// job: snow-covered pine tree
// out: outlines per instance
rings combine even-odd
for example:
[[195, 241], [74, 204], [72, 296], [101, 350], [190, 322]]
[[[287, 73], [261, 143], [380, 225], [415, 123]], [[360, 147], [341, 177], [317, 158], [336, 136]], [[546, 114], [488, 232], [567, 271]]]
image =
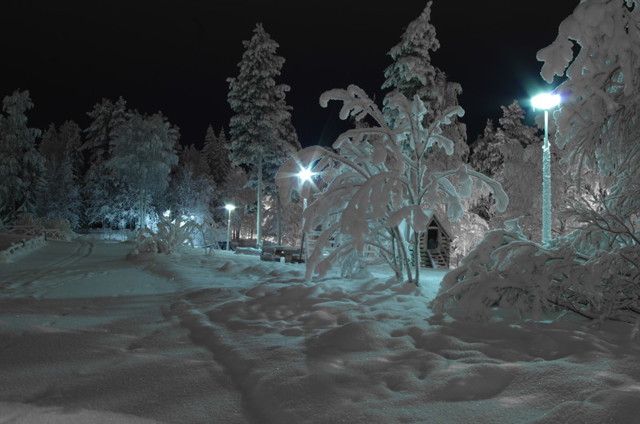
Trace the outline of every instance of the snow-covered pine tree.
[[[342, 101], [341, 120], [352, 116], [358, 121], [369, 118], [373, 124], [349, 130], [340, 135], [332, 147], [337, 153], [317, 145], [303, 149], [281, 167], [277, 177], [283, 199], [290, 199], [293, 191], [298, 190], [296, 176], [301, 163], [312, 168], [322, 180], [325, 188], [312, 198], [306, 188], [301, 195], [313, 200], [304, 213], [306, 231], [322, 228], [322, 232], [307, 263], [307, 280], [316, 272], [323, 275], [337, 258], [348, 256], [353, 251], [362, 252], [366, 246], [373, 248], [392, 268], [400, 279], [404, 274], [410, 282], [419, 283], [420, 249], [413, 249], [412, 258], [408, 250], [408, 242], [416, 245], [435, 208], [441, 204], [446, 204], [450, 219], [454, 220], [464, 214], [460, 198], [470, 196], [474, 186], [487, 186], [495, 195], [501, 209], [506, 208], [508, 200], [499, 183], [463, 165], [455, 169], [438, 172], [430, 170], [425, 158], [430, 147], [446, 149], [447, 154], [453, 154], [453, 141], [443, 136], [443, 126], [450, 124], [453, 115], [463, 115], [461, 107], [450, 108], [434, 119], [428, 127], [423, 126], [427, 109], [418, 95], [411, 101], [399, 92], [386, 97], [386, 107], [394, 112], [393, 128], [389, 124], [387, 118], [361, 88], [352, 85], [346, 90], [336, 89], [323, 93], [320, 104], [326, 107], [330, 100]], [[398, 227], [404, 220], [412, 230], [409, 241]], [[336, 246], [326, 258], [322, 251], [333, 242]]]
[[496, 131], [494, 122], [488, 118], [483, 134], [472, 143], [470, 147], [471, 153], [469, 157], [469, 163], [475, 170], [491, 177], [500, 171], [504, 163], [504, 159], [500, 153], [499, 144], [500, 140], [496, 136]]
[[231, 162], [229, 158], [228, 140], [227, 139], [223, 128], [221, 128], [217, 137], [211, 125], [207, 129], [202, 153], [205, 157], [209, 167], [211, 175], [216, 184], [224, 184], [229, 177], [231, 169]]
[[279, 128], [280, 139], [281, 141], [273, 152], [272, 159], [269, 163], [265, 163], [264, 170], [264, 193], [271, 199], [271, 207], [266, 211], [263, 222], [270, 221], [275, 222], [275, 230], [274, 237], [278, 245], [282, 244], [283, 234], [283, 217], [287, 222], [291, 221], [287, 215], [283, 210], [283, 207], [275, 181], [275, 177], [281, 165], [287, 160], [296, 152], [300, 150], [301, 146], [298, 140], [296, 131], [291, 121], [291, 117], [290, 113], [292, 108], [286, 104], [283, 97], [278, 103], [278, 108], [284, 112], [283, 115], [288, 117], [284, 120]]
[[123, 188], [122, 182], [106, 167], [105, 162], [111, 158], [112, 141], [114, 136], [115, 130], [131, 117], [132, 112], [127, 109], [125, 100], [121, 97], [114, 103], [108, 99], [103, 99], [93, 107], [92, 111], [86, 114], [92, 119], [88, 127], [84, 129], [85, 141], [81, 149], [85, 154], [86, 165], [83, 171], [84, 179], [82, 194], [88, 224], [100, 223], [104, 226], [112, 226], [121, 227], [130, 223], [135, 214], [130, 197]]
[[114, 103], [108, 99], [103, 98], [100, 103], [95, 104], [92, 111], [87, 114], [92, 120], [88, 128], [84, 129], [85, 137], [85, 142], [82, 146], [82, 150], [88, 153], [87, 161], [91, 167], [99, 165], [110, 158], [111, 143], [115, 129], [122, 125], [125, 121], [131, 117], [131, 112], [127, 110], [126, 101], [121, 97]]
[[138, 210], [138, 228], [145, 228], [148, 209], [155, 197], [164, 193], [167, 189], [171, 167], [178, 163], [178, 157], [175, 150], [179, 135], [178, 129], [170, 124], [162, 114], [159, 112], [150, 116], [144, 116], [139, 113], [135, 113], [123, 124], [116, 128], [112, 142], [112, 156], [105, 164], [116, 176], [120, 177], [125, 184], [132, 192], [136, 193]]
[[[429, 1], [421, 14], [407, 26], [399, 42], [388, 53], [393, 60], [392, 64], [387, 67], [384, 73], [386, 79], [381, 88], [392, 88], [390, 95], [396, 92], [402, 93], [407, 99], [411, 99], [417, 94], [423, 102], [428, 110], [423, 124], [426, 128], [447, 109], [459, 106], [458, 98], [462, 92], [462, 85], [448, 80], [445, 72], [433, 65], [430, 54], [440, 47], [435, 28], [431, 23], [431, 1]], [[443, 136], [454, 142], [453, 154], [449, 154], [443, 149], [432, 147], [427, 150], [426, 157], [427, 166], [432, 171], [443, 171], [459, 167], [468, 161], [469, 149], [467, 142], [466, 125], [459, 121], [457, 116], [451, 116], [452, 122], [443, 128]], [[458, 222], [448, 225], [454, 238], [464, 236]], [[394, 112], [385, 106], [383, 110], [392, 127], [395, 119]], [[441, 216], [446, 216], [446, 211], [441, 209], [436, 212]], [[465, 203], [469, 203], [471, 199], [465, 199]]]
[[82, 211], [82, 203], [80, 195], [80, 187], [78, 174], [81, 164], [79, 149], [81, 145], [81, 129], [74, 121], [65, 121], [58, 131], [53, 123], [43, 135], [39, 148], [40, 153], [44, 157], [46, 166], [46, 188], [40, 202], [39, 215], [48, 218], [62, 218], [68, 220], [72, 228], [79, 228]]
[[[427, 126], [445, 110], [459, 105], [458, 97], [462, 92], [462, 87], [457, 83], [448, 81], [445, 73], [432, 64], [430, 52], [434, 52], [440, 47], [435, 28], [430, 22], [432, 1], [429, 1], [420, 16], [410, 23], [405, 30], [399, 43], [388, 52], [394, 62], [384, 70], [385, 80], [381, 89], [392, 89], [391, 94], [398, 91], [410, 100], [417, 94], [425, 105], [428, 111], [424, 125]], [[458, 166], [467, 161], [469, 149], [466, 143], [466, 126], [458, 120], [458, 116], [454, 116], [450, 125], [443, 129], [445, 136], [453, 141], [455, 146], [453, 155], [444, 154], [444, 149], [432, 149], [428, 157], [432, 169], [443, 170]], [[392, 111], [385, 107], [384, 111], [393, 126], [394, 115]]]
[[526, 113], [517, 100], [514, 100], [509, 106], [501, 106], [503, 116], [498, 121], [500, 127], [498, 133], [509, 140], [514, 142], [518, 142], [524, 148], [532, 144], [541, 145], [541, 138], [538, 134], [538, 129], [524, 124]]
[[[510, 202], [509, 208], [502, 214], [497, 214], [498, 219], [494, 220], [492, 228], [502, 228], [502, 221], [522, 217], [520, 225], [524, 233], [530, 240], [538, 240], [541, 233], [541, 192], [534, 190], [539, 186], [531, 184], [536, 181], [541, 182], [541, 139], [536, 128], [524, 124], [525, 112], [516, 100], [508, 106], [501, 106], [503, 116], [498, 120], [499, 125], [495, 132], [495, 145], [503, 162], [494, 174], [494, 178], [500, 181], [509, 196]], [[552, 166], [557, 178], [558, 166]], [[495, 208], [492, 208], [492, 214], [496, 215]], [[551, 196], [557, 200], [558, 196]]]
[[403, 34], [399, 43], [388, 52], [394, 62], [384, 70], [384, 75], [386, 79], [382, 86], [383, 89], [390, 88], [401, 93], [410, 100], [417, 94], [430, 111], [442, 110], [442, 100], [434, 90], [438, 70], [431, 64], [430, 52], [434, 52], [440, 47], [435, 28], [430, 22], [432, 1], [429, 1], [420, 16], [409, 24]]
[[[502, 228], [503, 221], [521, 217], [519, 224], [525, 236], [531, 240], [538, 240], [541, 232], [541, 193], [532, 191], [532, 182], [541, 180], [541, 145], [542, 141], [538, 128], [524, 124], [525, 111], [516, 100], [508, 106], [501, 106], [503, 115], [499, 120], [499, 125], [496, 129], [489, 120], [483, 135], [472, 145], [471, 165], [477, 170], [491, 176], [501, 182], [510, 199], [510, 205], [506, 213], [496, 214], [491, 197], [485, 195], [480, 197], [473, 208], [486, 217], [491, 229]], [[555, 149], [552, 153], [553, 210], [559, 210], [563, 204], [568, 187], [565, 176], [566, 168], [562, 162], [560, 153]], [[554, 227], [558, 233], [565, 222], [556, 214], [554, 218]]]
[[84, 163], [81, 151], [81, 147], [83, 143], [82, 136], [83, 131], [77, 123], [71, 120], [67, 120], [58, 128], [59, 137], [64, 141], [74, 174], [78, 179]]
[[220, 207], [213, 210], [212, 213], [215, 220], [226, 223], [228, 215], [223, 205], [229, 203], [237, 207], [231, 215], [233, 238], [242, 236], [251, 239], [254, 235], [255, 220], [253, 218], [254, 213], [249, 213], [247, 206], [254, 204], [256, 196], [254, 190], [248, 187], [249, 177], [246, 170], [242, 166], [231, 167], [230, 177], [225, 183], [217, 187], [218, 198], [220, 199]]
[[[430, 163], [433, 169], [440, 170], [450, 169], [454, 167], [468, 162], [470, 151], [467, 141], [467, 129], [465, 124], [459, 121], [458, 117], [454, 116], [450, 125], [443, 129], [443, 134], [454, 142], [454, 155], [446, 155], [444, 149], [435, 149], [429, 157]], [[459, 97], [462, 93], [462, 86], [456, 82], [448, 81], [446, 74], [438, 69], [437, 70], [435, 91], [438, 93], [438, 97], [442, 99], [442, 109], [434, 109], [432, 113], [438, 115], [448, 108], [459, 107]]]
[[36, 139], [41, 134], [40, 130], [28, 127], [26, 112], [34, 106], [27, 91], [17, 91], [3, 99], [3, 111], [6, 115], [0, 115], [0, 182], [0, 222], [12, 222], [19, 213], [35, 213], [38, 201], [44, 189], [45, 162], [43, 158], [37, 150], [35, 145]]
[[299, 147], [291, 121], [291, 108], [286, 105], [285, 97], [290, 88], [284, 84], [277, 84], [275, 80], [280, 74], [285, 59], [275, 54], [278, 45], [266, 32], [261, 24], [257, 24], [250, 40], [242, 42], [245, 48], [239, 67], [238, 77], [228, 79], [229, 85], [228, 101], [234, 114], [230, 121], [230, 157], [232, 164], [246, 166], [251, 169], [252, 181], [256, 189], [257, 204], [256, 223], [256, 238], [258, 247], [262, 242], [262, 203], [264, 184], [268, 177], [266, 173], [271, 168], [276, 167], [283, 154], [288, 154], [289, 145]]

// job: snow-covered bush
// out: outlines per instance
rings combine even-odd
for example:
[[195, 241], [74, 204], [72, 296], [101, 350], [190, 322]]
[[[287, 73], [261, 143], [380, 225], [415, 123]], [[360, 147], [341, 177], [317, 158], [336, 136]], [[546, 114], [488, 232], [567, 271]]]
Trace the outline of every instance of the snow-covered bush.
[[[582, 224], [579, 230], [557, 239], [549, 246], [544, 247], [526, 239], [518, 228], [490, 231], [481, 243], [462, 261], [462, 265], [445, 276], [440, 291], [433, 303], [435, 313], [450, 312], [472, 318], [486, 319], [501, 309], [516, 310], [521, 318], [540, 318], [543, 312], [567, 310], [590, 319], [635, 322], [640, 319], [640, 222], [637, 214], [630, 214], [625, 218], [611, 213], [604, 202], [599, 206], [573, 210], [571, 215]], [[632, 197], [617, 198], [628, 205]], [[621, 205], [616, 210], [624, 210]]]
[[[450, 156], [453, 152], [453, 142], [443, 135], [442, 126], [449, 124], [453, 115], [462, 116], [463, 110], [459, 107], [449, 108], [425, 127], [423, 123], [427, 110], [418, 95], [411, 100], [399, 93], [391, 93], [385, 100], [385, 110], [394, 111], [393, 128], [389, 125], [386, 117], [364, 91], [353, 84], [347, 90], [335, 89], [324, 93], [319, 101], [325, 107], [331, 99], [344, 102], [340, 115], [343, 120], [351, 116], [358, 122], [368, 118], [371, 122], [341, 134], [333, 145], [335, 152], [319, 146], [311, 146], [299, 152], [280, 168], [277, 178], [283, 199], [290, 199], [293, 191], [298, 190], [296, 175], [302, 165], [317, 173], [322, 190], [311, 197], [310, 187], [303, 187], [301, 195], [310, 201], [304, 213], [305, 231], [322, 231], [307, 262], [307, 280], [316, 272], [322, 276], [339, 258], [347, 258], [352, 251], [363, 252], [366, 246], [371, 248], [391, 266], [399, 279], [406, 275], [408, 280], [417, 284], [419, 280], [420, 250], [412, 247], [419, 244], [420, 232], [424, 232], [436, 206], [445, 205], [450, 219], [457, 219], [464, 214], [461, 198], [470, 196], [474, 187], [486, 186], [494, 194], [501, 209], [507, 208], [508, 199], [499, 183], [463, 165], [455, 169], [436, 173], [427, 166], [427, 157], [433, 149], [442, 148]], [[401, 229], [402, 222], [411, 230], [408, 238]], [[324, 256], [325, 248], [332, 251]]]
[[20, 227], [42, 227], [42, 224], [39, 218], [33, 214], [29, 213], [21, 213], [14, 219], [13, 225]]
[[566, 257], [555, 256], [552, 252], [529, 240], [520, 231], [494, 230], [486, 234], [483, 240], [463, 259], [460, 266], [446, 274], [441, 284], [440, 290], [432, 305], [434, 312], [438, 314], [448, 312], [455, 316], [461, 315], [475, 319], [487, 319], [500, 309], [513, 309], [523, 315], [530, 314], [537, 316], [548, 308], [552, 280], [561, 280], [562, 271], [546, 265], [553, 260], [563, 263], [563, 268], [567, 267]]
[[451, 223], [449, 227], [453, 233], [458, 234], [451, 244], [452, 252], [452, 257], [462, 258], [468, 254], [482, 240], [484, 236], [489, 230], [489, 225], [484, 219], [472, 211], [468, 210], [458, 221]]
[[224, 224], [217, 222], [210, 218], [206, 218], [194, 228], [192, 235], [192, 240], [195, 247], [200, 247], [211, 246], [212, 250], [218, 248], [218, 242], [226, 240], [227, 228]]
[[180, 251], [183, 247], [188, 246], [194, 247], [193, 237], [200, 226], [194, 221], [186, 221], [175, 220], [171, 221], [165, 218], [156, 223], [157, 229], [154, 231], [148, 228], [143, 228], [140, 232], [137, 243], [137, 250], [140, 252], [158, 253], [171, 254]]
[[552, 247], [546, 248], [525, 238], [520, 231], [495, 230], [488, 233], [481, 243], [462, 261], [462, 265], [445, 276], [438, 294], [431, 305], [436, 314], [448, 313], [457, 317], [486, 320], [507, 310], [515, 312], [517, 319], [539, 319], [547, 312], [571, 311], [585, 318], [601, 320], [607, 319], [634, 322], [640, 318], [640, 274], [637, 270], [637, 265], [640, 261], [640, 247], [628, 246], [616, 252], [609, 252], [591, 257], [580, 254], [576, 248], [576, 235], [572, 234], [556, 240]]
[[41, 219], [41, 222], [44, 227], [49, 230], [55, 230], [47, 234], [47, 238], [49, 239], [53, 238], [57, 239], [68, 240], [72, 239], [74, 235], [71, 224], [68, 219], [63, 218], [56, 217], [52, 218], [45, 218]]
[[371, 277], [371, 273], [368, 271], [367, 266], [368, 263], [362, 253], [354, 250], [353, 250], [341, 259], [341, 276], [345, 278], [356, 278], [354, 279]]

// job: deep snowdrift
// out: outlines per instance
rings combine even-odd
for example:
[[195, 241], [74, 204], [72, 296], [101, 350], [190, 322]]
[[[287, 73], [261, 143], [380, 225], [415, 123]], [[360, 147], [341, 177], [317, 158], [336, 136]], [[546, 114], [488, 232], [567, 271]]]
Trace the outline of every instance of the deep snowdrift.
[[350, 281], [333, 276], [311, 283], [303, 282], [304, 266], [261, 262], [257, 257], [218, 252], [213, 257], [194, 250], [179, 256], [146, 255], [127, 257], [133, 245], [80, 239], [73, 242], [55, 242], [0, 268], [0, 422], [147, 422], [151, 420], [180, 423], [565, 423], [630, 423], [640, 415], [640, 367], [637, 346], [631, 341], [629, 325], [608, 323], [591, 328], [582, 322], [522, 323], [514, 326], [504, 322], [478, 323], [433, 320], [428, 305], [444, 272], [426, 271], [421, 289], [391, 282], [385, 268], [375, 269], [373, 278]]

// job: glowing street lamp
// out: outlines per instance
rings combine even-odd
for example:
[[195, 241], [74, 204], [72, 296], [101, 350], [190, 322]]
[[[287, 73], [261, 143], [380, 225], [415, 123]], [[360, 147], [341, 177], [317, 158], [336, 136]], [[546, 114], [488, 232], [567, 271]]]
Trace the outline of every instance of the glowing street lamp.
[[[314, 175], [318, 174], [310, 170], [312, 169], [308, 168], [303, 168], [298, 172], [297, 176], [302, 187], [306, 182], [311, 182]], [[302, 252], [304, 248], [305, 237], [304, 226], [304, 211], [306, 211], [307, 205], [307, 198], [303, 196], [303, 215], [302, 224], [303, 230], [301, 242], [300, 252], [300, 256], [302, 259]]]
[[226, 250], [231, 250], [230, 247], [231, 224], [231, 212], [236, 209], [236, 206], [235, 206], [231, 204], [226, 204], [224, 209], [227, 209], [228, 213], [228, 222], [227, 235]]
[[[301, 186], [305, 184], [307, 182], [311, 182], [314, 175], [318, 174], [316, 173], [311, 171], [310, 168], [303, 168], [298, 172], [297, 176], [300, 182]], [[303, 199], [303, 209], [307, 209], [307, 200], [305, 196]]]
[[561, 100], [560, 95], [548, 93], [544, 93], [533, 97], [531, 100], [532, 106], [536, 109], [540, 109], [548, 111], [548, 110], [558, 106]]
[[551, 162], [550, 147], [548, 135], [548, 110], [557, 107], [560, 103], [560, 96], [555, 94], [545, 93], [536, 96], [531, 99], [531, 103], [534, 109], [540, 109], [544, 110], [544, 139], [542, 161], [542, 244], [545, 245], [551, 241], [552, 237], [551, 229], [552, 225], [551, 196]]
[[298, 173], [297, 175], [301, 182], [302, 183], [304, 183], [308, 181], [312, 181], [313, 176], [317, 174], [309, 169], [311, 168], [302, 168]]

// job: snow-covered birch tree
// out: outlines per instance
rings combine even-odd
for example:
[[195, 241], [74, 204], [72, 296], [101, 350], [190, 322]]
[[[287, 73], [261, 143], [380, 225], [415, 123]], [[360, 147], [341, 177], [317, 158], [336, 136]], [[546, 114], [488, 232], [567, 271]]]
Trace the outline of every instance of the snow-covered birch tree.
[[245, 49], [239, 67], [238, 77], [228, 79], [229, 85], [228, 101], [234, 114], [230, 121], [230, 158], [233, 165], [241, 165], [251, 168], [252, 182], [256, 189], [256, 241], [258, 248], [262, 243], [262, 203], [265, 180], [269, 179], [265, 172], [270, 164], [277, 164], [282, 161], [283, 154], [288, 155], [291, 151], [299, 149], [299, 143], [291, 122], [291, 108], [286, 104], [285, 97], [290, 87], [284, 84], [277, 84], [276, 79], [280, 74], [285, 59], [275, 54], [279, 45], [270, 37], [261, 24], [257, 24], [251, 39], [243, 42]]
[[[410, 100], [400, 93], [393, 93], [385, 98], [385, 108], [393, 113], [393, 128], [388, 124], [389, 120], [362, 89], [352, 84], [347, 90], [335, 89], [324, 93], [319, 101], [325, 108], [331, 100], [344, 102], [339, 117], [346, 119], [351, 116], [357, 121], [369, 119], [370, 125], [349, 130], [339, 136], [332, 146], [335, 152], [319, 146], [306, 147], [282, 166], [277, 174], [283, 200], [291, 198], [292, 192], [298, 188], [295, 176], [301, 164], [317, 172], [324, 188], [312, 197], [307, 186], [301, 193], [310, 203], [304, 214], [306, 232], [321, 228], [321, 233], [307, 263], [306, 279], [311, 278], [314, 272], [323, 275], [337, 259], [347, 257], [352, 251], [361, 252], [369, 246], [392, 267], [398, 278], [406, 277], [409, 282], [418, 284], [420, 264], [419, 236], [426, 228], [435, 207], [445, 203], [451, 219], [455, 220], [464, 213], [460, 198], [470, 195], [473, 187], [487, 185], [497, 198], [501, 211], [507, 206], [508, 200], [499, 183], [463, 165], [455, 169], [438, 172], [430, 170], [425, 159], [429, 148], [443, 148], [449, 155], [453, 154], [453, 141], [443, 135], [443, 126], [450, 124], [453, 116], [461, 116], [464, 112], [459, 106], [448, 109], [432, 120], [430, 125], [424, 126], [427, 110], [419, 95]], [[412, 230], [408, 241], [398, 227], [404, 220]], [[334, 243], [333, 251], [325, 257], [322, 250]]]

